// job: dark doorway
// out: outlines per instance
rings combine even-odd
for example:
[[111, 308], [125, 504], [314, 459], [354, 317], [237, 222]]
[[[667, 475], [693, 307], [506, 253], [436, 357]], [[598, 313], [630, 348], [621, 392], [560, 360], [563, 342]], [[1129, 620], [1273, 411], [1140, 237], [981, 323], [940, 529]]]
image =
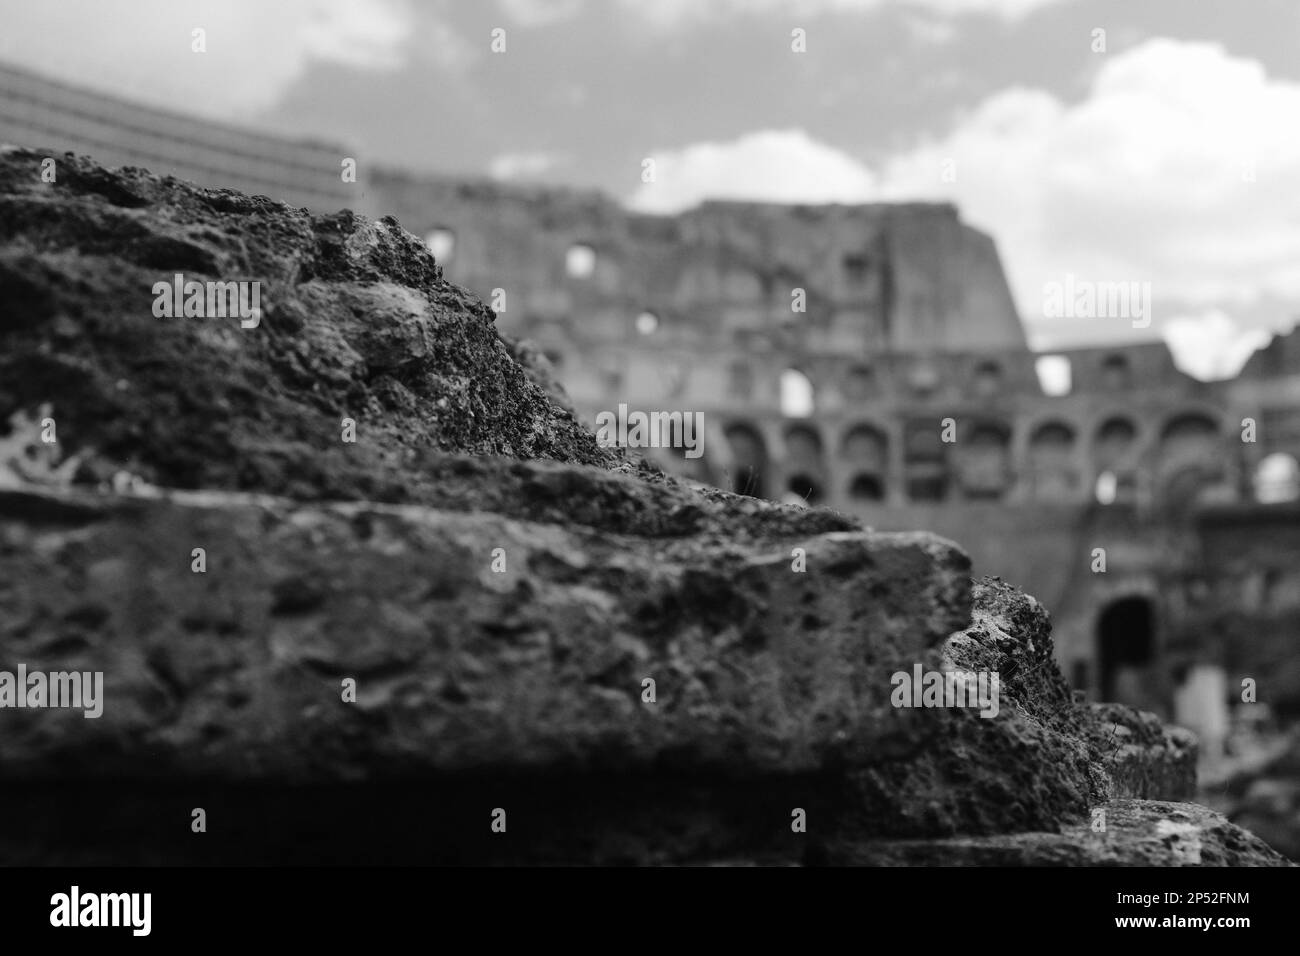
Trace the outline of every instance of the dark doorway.
[[1150, 601], [1143, 597], [1132, 596], [1117, 600], [1106, 606], [1099, 617], [1097, 627], [1097, 642], [1101, 700], [1109, 702], [1124, 697], [1123, 703], [1135, 703], [1133, 682], [1141, 680], [1141, 670], [1150, 667], [1155, 657], [1154, 624], [1154, 612]]

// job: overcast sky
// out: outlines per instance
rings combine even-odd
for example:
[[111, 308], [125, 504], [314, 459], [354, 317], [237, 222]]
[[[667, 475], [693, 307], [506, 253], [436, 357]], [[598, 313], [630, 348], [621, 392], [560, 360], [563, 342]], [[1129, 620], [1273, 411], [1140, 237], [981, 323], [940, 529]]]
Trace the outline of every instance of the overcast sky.
[[[1234, 371], [1248, 352], [1300, 315], [1300, 2], [1286, 0], [50, 0], [0, 0], [0, 60], [170, 108], [337, 141], [364, 160], [397, 167], [600, 188], [638, 210], [672, 212], [712, 197], [799, 201], [954, 200], [968, 222], [995, 235], [1033, 344], [1049, 347], [1164, 335], [1186, 368], [1204, 377]], [[1151, 282], [1155, 319], [1146, 331], [1113, 320], [1045, 318], [1044, 287], [1069, 273], [1082, 280]], [[191, 53], [191, 29], [207, 30], [207, 53]], [[641, 183], [642, 160], [656, 158], [656, 183]], [[493, 28], [505, 29], [505, 52], [491, 52]], [[794, 29], [806, 31], [806, 53], [791, 50]]]

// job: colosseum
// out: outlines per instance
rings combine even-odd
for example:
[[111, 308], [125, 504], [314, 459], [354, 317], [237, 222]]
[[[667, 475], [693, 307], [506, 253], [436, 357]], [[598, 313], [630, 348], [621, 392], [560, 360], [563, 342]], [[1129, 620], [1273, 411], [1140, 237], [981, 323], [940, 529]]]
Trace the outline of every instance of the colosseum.
[[[1270, 684], [1270, 699], [1285, 710], [1300, 704], [1300, 680], [1287, 636], [1300, 616], [1295, 461], [1300, 448], [1300, 345], [1294, 335], [1275, 338], [1230, 381], [1202, 382], [1179, 371], [1164, 343], [1035, 353], [1029, 347], [992, 239], [969, 226], [951, 205], [784, 206], [713, 201], [675, 217], [638, 215], [599, 195], [381, 174], [372, 183], [382, 208], [425, 237], [451, 278], [494, 303], [503, 330], [535, 341], [550, 359], [584, 419], [619, 407], [703, 412], [706, 434], [702, 458], [648, 448], [666, 470], [747, 494], [800, 501], [855, 513], [882, 530], [929, 528], [964, 544], [979, 571], [1003, 576], [1052, 608], [1061, 665], [1078, 690], [1173, 715], [1213, 736], [1223, 717], [1205, 718], [1206, 705], [1246, 678]], [[1054, 364], [1058, 385], [1048, 394], [1038, 368]]]
[[[1223, 745], [1229, 705], [1247, 679], [1279, 714], [1300, 712], [1300, 661], [1289, 651], [1300, 616], [1300, 537], [1296, 456], [1300, 454], [1300, 346], [1295, 335], [1276, 338], [1229, 381], [1201, 382], [1179, 371], [1163, 343], [1036, 353], [1030, 348], [992, 238], [968, 226], [950, 204], [791, 206], [712, 201], [677, 216], [636, 215], [605, 195], [362, 169], [355, 183], [339, 177], [353, 150], [203, 124], [6, 69], [0, 71], [0, 141], [85, 152], [109, 163], [140, 165], [213, 186], [231, 186], [327, 212], [344, 206], [396, 219], [425, 240], [449, 277], [492, 304], [503, 332], [532, 340], [549, 359], [584, 420], [619, 408], [703, 413], [704, 454], [696, 459], [664, 448], [647, 450], [667, 471], [743, 493], [850, 511], [881, 530], [930, 529], [963, 544], [979, 573], [999, 575], [1051, 607], [1061, 667], [1078, 691], [1151, 709], [1200, 731], [1210, 754]], [[1050, 392], [1039, 374], [1045, 362], [1055, 370]]]

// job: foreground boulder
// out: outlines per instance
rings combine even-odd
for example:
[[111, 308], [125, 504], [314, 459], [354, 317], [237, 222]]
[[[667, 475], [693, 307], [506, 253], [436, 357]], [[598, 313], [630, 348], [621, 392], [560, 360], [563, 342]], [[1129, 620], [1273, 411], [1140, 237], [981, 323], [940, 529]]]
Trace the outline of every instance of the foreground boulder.
[[[849, 518], [688, 487], [594, 443], [525, 348], [499, 339], [483, 304], [447, 282], [423, 246], [394, 222], [325, 216], [65, 156], [56, 184], [40, 182], [40, 153], [8, 149], [0, 162], [0, 420], [0, 666], [0, 671], [103, 673], [98, 717], [74, 707], [0, 707], [0, 857], [14, 862], [678, 862], [1275, 864], [1283, 858], [1206, 809], [1178, 803], [1191, 793], [1194, 743], [1145, 714], [1077, 703], [1053, 663], [1049, 618], [1036, 602], [996, 580], [972, 584], [965, 554], [931, 534], [874, 534]], [[259, 280], [264, 290], [259, 322], [155, 316], [151, 287], [179, 272], [198, 281]], [[992, 706], [897, 706], [898, 675], [959, 671], [1000, 677]], [[210, 838], [195, 839], [190, 827], [201, 808]]]

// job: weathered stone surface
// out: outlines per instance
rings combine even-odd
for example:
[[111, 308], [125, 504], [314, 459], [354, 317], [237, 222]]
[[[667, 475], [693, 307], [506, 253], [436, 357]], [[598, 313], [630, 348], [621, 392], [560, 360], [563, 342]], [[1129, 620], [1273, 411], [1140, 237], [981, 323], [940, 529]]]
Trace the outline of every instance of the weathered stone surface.
[[[0, 156], [0, 403], [4, 418], [50, 403], [65, 458], [79, 458], [78, 482], [96, 483], [122, 467], [155, 485], [252, 490], [316, 499], [425, 500], [429, 489], [409, 460], [426, 449], [612, 465], [617, 462], [517, 364], [493, 328], [494, 315], [481, 301], [446, 281], [425, 246], [390, 219], [373, 222], [345, 211], [326, 217], [225, 190], [205, 190], [131, 169], [111, 173], [70, 154], [60, 158], [56, 183], [41, 182], [39, 153], [7, 148]], [[197, 281], [259, 281], [262, 316], [257, 328], [241, 328], [238, 318], [156, 318], [153, 285], [178, 273]], [[342, 417], [357, 421], [357, 443], [340, 442]]]
[[[0, 419], [11, 423], [0, 445], [0, 651], [0, 668], [104, 671], [104, 716], [45, 709], [0, 710], [0, 855], [31, 862], [321, 861], [347, 832], [383, 858], [409, 862], [674, 862], [745, 858], [782, 862], [1014, 858], [1021, 862], [1151, 862], [1153, 812], [1203, 833], [1204, 861], [1271, 861], [1244, 833], [1203, 815], [1117, 799], [1182, 797], [1191, 745], [1139, 713], [1077, 704], [1053, 663], [1048, 614], [1033, 600], [996, 581], [971, 586], [965, 554], [928, 533], [874, 534], [849, 517], [691, 488], [597, 444], [572, 418], [536, 350], [499, 340], [484, 305], [444, 281], [422, 245], [392, 222], [329, 217], [68, 158], [56, 186], [39, 183], [34, 153], [0, 154]], [[154, 318], [149, 289], [172, 273], [265, 282], [264, 317], [256, 330], [229, 320]], [[999, 713], [891, 706], [891, 674], [918, 666], [1000, 673]], [[235, 832], [201, 851], [157, 823], [198, 795], [222, 807]], [[1113, 808], [1135, 837], [1104, 851], [1083, 843], [1091, 809]], [[462, 821], [506, 802], [523, 822], [508, 841], [486, 841]], [[66, 825], [90, 814], [124, 842]], [[358, 443], [340, 442], [340, 416], [358, 419]], [[808, 812], [809, 834], [791, 833], [791, 807]], [[39, 420], [56, 418], [58, 442], [41, 441]], [[356, 678], [357, 702], [343, 702], [341, 682]], [[193, 573], [193, 549], [206, 550], [206, 572]], [[655, 703], [641, 700], [645, 678], [655, 680]]]
[[[0, 492], [0, 608], [0, 653], [40, 670], [105, 671], [106, 697], [102, 718], [51, 709], [4, 711], [0, 775], [12, 780], [79, 761], [84, 775], [223, 775], [297, 782], [429, 772], [678, 768], [728, 774], [813, 771], [833, 762], [860, 761], [892, 669], [943, 641], [970, 613], [965, 555], [932, 536], [861, 532], [737, 541], [633, 537], [519, 521], [497, 515], [366, 504], [302, 505], [278, 499], [207, 493], [135, 498], [102, 494]], [[802, 546], [813, 573], [792, 573], [790, 552]], [[356, 704], [340, 700], [344, 677], [357, 680]], [[206, 550], [207, 573], [192, 572], [192, 548]], [[645, 678], [656, 681], [656, 703], [641, 702]], [[491, 570], [499, 547], [505, 571]]]
[[1092, 709], [1095, 719], [1088, 724], [1092, 745], [1102, 752], [1105, 765], [1112, 781], [1114, 797], [1191, 800], [1196, 790], [1197, 741], [1194, 734], [1182, 728], [1166, 726], [1153, 714], [1114, 704], [1093, 704]]
[[852, 844], [844, 841], [826, 845], [822, 862], [834, 865], [1056, 866], [1288, 866], [1287, 860], [1259, 839], [1208, 808], [1196, 804], [1135, 800], [1118, 800], [1104, 805], [1107, 830], [1096, 833], [1088, 822], [1065, 825], [1057, 832]]

